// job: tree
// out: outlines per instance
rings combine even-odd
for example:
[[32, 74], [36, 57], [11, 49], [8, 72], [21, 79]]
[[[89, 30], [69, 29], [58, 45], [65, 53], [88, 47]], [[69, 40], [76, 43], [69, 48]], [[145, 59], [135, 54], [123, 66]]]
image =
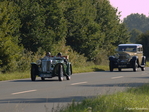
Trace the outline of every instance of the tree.
[[124, 19], [123, 23], [125, 23], [129, 30], [130, 31], [134, 29], [141, 30], [139, 31], [144, 32], [148, 31], [149, 27], [149, 18], [147, 17], [143, 14], [133, 13], [135, 14], [132, 14], [128, 16], [125, 18]]
[[130, 38], [130, 42], [132, 43], [136, 43], [136, 41], [140, 34], [141, 36], [142, 32], [136, 29], [132, 29], [130, 33], [131, 37]]
[[143, 45], [144, 53], [144, 54], [147, 58], [148, 60], [149, 58], [149, 52], [148, 51], [149, 47], [149, 43], [148, 45], [149, 41], [149, 31], [147, 32], [146, 32], [142, 34], [138, 37], [136, 42], [142, 44]]
[[97, 10], [97, 16], [96, 21], [101, 27], [101, 31], [102, 35], [105, 35], [101, 37], [98, 38], [102, 38], [102, 43], [100, 45], [101, 48], [107, 51], [107, 54], [111, 54], [111, 52], [113, 52], [115, 48], [115, 46], [116, 46], [120, 43], [124, 43], [128, 42], [128, 38], [129, 38], [128, 34], [127, 29], [124, 24], [120, 23], [120, 18], [119, 20], [120, 15], [118, 14], [121, 14], [117, 12], [117, 9], [116, 9], [110, 5], [109, 1], [107, 0], [101, 0], [99, 3], [98, 1], [96, 6]]
[[34, 52], [37, 52], [39, 47], [40, 47], [44, 50], [49, 51], [51, 50], [51, 46], [57, 42], [65, 38], [66, 36], [66, 22], [63, 16], [63, 11], [61, 7], [60, 0], [52, 0], [48, 1], [44, 0], [43, 1], [35, 0], [29, 1], [31, 0], [27, 0], [23, 1], [19, 1], [15, 2], [20, 6], [20, 16], [22, 27], [20, 28], [21, 36], [20, 35], [21, 42], [27, 50]]
[[19, 43], [18, 38], [19, 34], [20, 20], [18, 18], [16, 7], [13, 6], [16, 5], [12, 3], [14, 2], [10, 2], [4, 1], [5, 2], [0, 2], [0, 34], [0, 67], [2, 71], [10, 71], [16, 68], [17, 66], [17, 59], [19, 58], [21, 50], [22, 47], [19, 47], [18, 44]]

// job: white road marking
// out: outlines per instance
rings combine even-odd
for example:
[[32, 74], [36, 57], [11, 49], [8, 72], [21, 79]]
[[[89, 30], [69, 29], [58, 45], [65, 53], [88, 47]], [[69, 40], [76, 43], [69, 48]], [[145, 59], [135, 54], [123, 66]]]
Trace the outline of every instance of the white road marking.
[[77, 85], [86, 83], [88, 82], [80, 82], [76, 83], [72, 83], [71, 85]]
[[119, 76], [117, 77], [113, 77], [110, 79], [115, 79], [125, 77], [123, 76]]
[[21, 94], [31, 92], [38, 91], [36, 90], [27, 90], [29, 91], [24, 91], [20, 92], [12, 93], [12, 95]]

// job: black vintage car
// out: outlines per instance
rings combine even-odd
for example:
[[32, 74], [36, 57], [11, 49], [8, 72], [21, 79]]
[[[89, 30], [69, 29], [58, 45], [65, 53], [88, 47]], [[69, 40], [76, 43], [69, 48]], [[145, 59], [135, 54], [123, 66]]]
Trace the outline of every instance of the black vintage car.
[[131, 68], [134, 70], [132, 71], [137, 71], [137, 68], [141, 68], [142, 71], [146, 70], [145, 69], [146, 60], [146, 56], [143, 55], [143, 48], [141, 44], [120, 44], [118, 47], [116, 55], [112, 56], [109, 57], [109, 67], [110, 71], [113, 71], [114, 68], [118, 68], [118, 71], [120, 71], [124, 68]]
[[45, 78], [59, 77], [58, 78], [59, 81], [63, 81], [64, 77], [65, 76], [67, 80], [70, 80], [71, 79], [72, 71], [72, 66], [70, 62], [64, 57], [66, 57], [68, 56], [64, 56], [62, 57], [51, 57], [48, 59], [42, 59], [38, 60], [35, 64], [35, 62], [31, 63], [31, 80], [34, 81], [36, 80], [36, 76], [42, 77], [41, 78], [41, 80], [45, 80]]

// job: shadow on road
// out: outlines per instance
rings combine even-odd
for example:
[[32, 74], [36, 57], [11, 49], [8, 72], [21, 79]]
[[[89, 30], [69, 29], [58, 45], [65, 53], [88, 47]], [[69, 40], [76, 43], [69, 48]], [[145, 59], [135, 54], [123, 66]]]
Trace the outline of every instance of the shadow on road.
[[85, 84], [87, 85], [79, 85], [77, 86], [89, 87], [87, 86], [92, 87], [136, 87], [141, 86], [145, 84], [149, 84], [147, 83], [118, 83], [114, 84], [104, 84], [90, 85]]
[[[36, 81], [32, 81], [29, 79], [22, 79], [18, 80], [13, 80], [9, 82], [53, 82], [60, 81], [57, 79], [45, 79], [44, 81], [40, 79], [34, 80]], [[64, 81], [65, 81], [65, 80], [64, 79]]]
[[[52, 103], [50, 102], [55, 103], [62, 103], [67, 102], [65, 103], [69, 102], [73, 102], [72, 101], [78, 102], [86, 98], [90, 98], [89, 97], [79, 96], [73, 96], [75, 97], [71, 97], [57, 98], [21, 98], [7, 99], [2, 99], [0, 100], [0, 104], [4, 104], [7, 103], [5, 104], [12, 103], [19, 103], [17, 104], [22, 103]], [[92, 97], [94, 96], [89, 96]]]

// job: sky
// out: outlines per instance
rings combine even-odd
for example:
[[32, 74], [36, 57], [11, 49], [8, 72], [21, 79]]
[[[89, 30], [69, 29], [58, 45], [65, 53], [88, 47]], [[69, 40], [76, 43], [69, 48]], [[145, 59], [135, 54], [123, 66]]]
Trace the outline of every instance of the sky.
[[109, 0], [111, 5], [116, 8], [118, 8], [118, 12], [121, 12], [120, 16], [121, 15], [120, 19], [123, 20], [123, 18], [125, 18], [129, 15], [133, 13], [137, 13], [146, 15], [146, 17], [149, 17], [149, 0]]

